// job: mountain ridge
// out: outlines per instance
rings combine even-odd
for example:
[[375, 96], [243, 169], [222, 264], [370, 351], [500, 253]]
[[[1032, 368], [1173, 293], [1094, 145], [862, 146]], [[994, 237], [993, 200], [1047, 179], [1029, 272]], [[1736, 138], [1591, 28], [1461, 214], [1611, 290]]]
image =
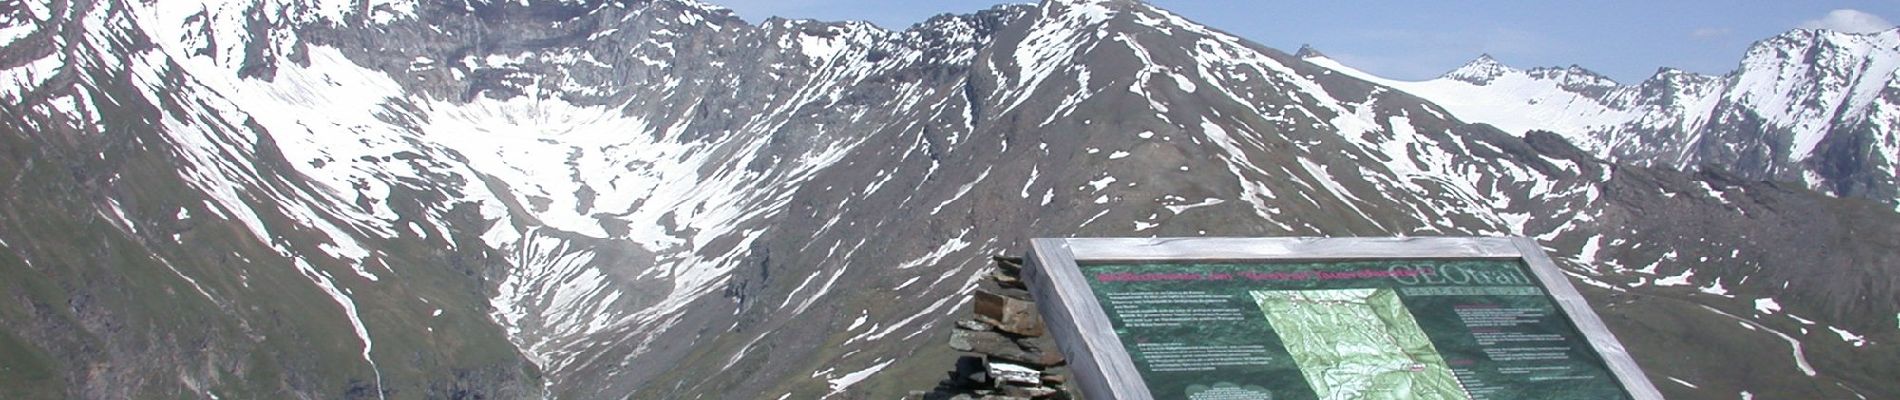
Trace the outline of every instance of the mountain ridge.
[[1860, 34], [1798, 29], [1753, 44], [1734, 71], [1717, 77], [1664, 68], [1638, 85], [1622, 85], [1580, 67], [1521, 70], [1505, 66], [1486, 55], [1434, 81], [1404, 82], [1380, 78], [1324, 58], [1312, 58], [1341, 72], [1401, 88], [1451, 106], [1460, 117], [1498, 125], [1513, 133], [1536, 129], [1559, 132], [1602, 157], [1616, 161], [1689, 170], [1706, 167], [1726, 169], [1751, 178], [1801, 182], [1828, 193], [1900, 204], [1900, 192], [1891, 183], [1900, 166], [1891, 155], [1900, 150], [1900, 140], [1884, 127], [1894, 125], [1886, 95], [1896, 83], [1896, 57], [1900, 57], [1900, 29]]

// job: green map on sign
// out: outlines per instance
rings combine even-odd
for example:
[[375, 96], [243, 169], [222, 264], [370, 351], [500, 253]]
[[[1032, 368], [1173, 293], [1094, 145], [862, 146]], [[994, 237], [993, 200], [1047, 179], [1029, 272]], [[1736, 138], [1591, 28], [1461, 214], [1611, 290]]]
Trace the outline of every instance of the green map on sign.
[[1401, 399], [1469, 399], [1448, 365], [1394, 291], [1390, 288], [1362, 289], [1251, 291], [1252, 295], [1303, 374], [1322, 400]]
[[1316, 400], [1329, 399], [1588, 400], [1631, 399], [1604, 362], [1525, 263], [1515, 260], [1397, 260], [1173, 263], [1092, 263], [1081, 265], [1097, 300], [1142, 379], [1157, 400]]

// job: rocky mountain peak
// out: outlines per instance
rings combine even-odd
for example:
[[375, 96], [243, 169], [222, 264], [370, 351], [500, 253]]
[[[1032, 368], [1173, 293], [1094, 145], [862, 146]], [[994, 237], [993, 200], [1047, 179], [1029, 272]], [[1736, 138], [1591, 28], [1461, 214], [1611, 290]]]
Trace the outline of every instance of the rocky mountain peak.
[[1584, 94], [1591, 97], [1600, 97], [1620, 85], [1612, 79], [1574, 64], [1567, 67], [1544, 67], [1532, 69], [1526, 72], [1531, 78], [1552, 81], [1565, 90], [1570, 92]]
[[[1842, 122], [1840, 130], [1856, 130], [1853, 124], [1864, 116], [1877, 117], [1885, 113], [1867, 113], [1877, 107], [1889, 106], [1896, 70], [1900, 70], [1900, 29], [1861, 34], [1819, 30], [1798, 29], [1757, 42], [1747, 52], [1736, 71], [1732, 72], [1730, 95], [1773, 130], [1785, 131], [1790, 145], [1772, 155], [1787, 162], [1801, 162], [1822, 151], [1824, 139], [1835, 131], [1834, 122]], [[1879, 168], [1893, 171], [1891, 166]]]
[[1773, 37], [1755, 42], [1746, 53], [1740, 68], [1744, 74], [1747, 70], [1782, 64], [1796, 64], [1807, 65], [1823, 69], [1838, 69], [1853, 68], [1856, 61], [1872, 56], [1891, 56], [1900, 53], [1900, 27], [1880, 32], [1855, 33], [1810, 29], [1795, 29]]
[[1573, 64], [1567, 67], [1541, 67], [1528, 70], [1527, 74], [1535, 78], [1559, 80], [1581, 84], [1609, 86], [1615, 86], [1619, 84], [1610, 78], [1580, 66]]
[[1699, 81], [1720, 79], [1720, 77], [1702, 74], [1671, 67], [1660, 67], [1645, 81], [1652, 80], [1675, 81]]
[[1481, 85], [1489, 84], [1493, 80], [1505, 74], [1519, 71], [1500, 62], [1491, 55], [1487, 53], [1441, 76], [1441, 78], [1461, 81]]
[[[611, 0], [536, 0], [528, 1], [506, 0], [475, 0], [460, 3], [463, 10], [486, 19], [495, 20], [518, 19], [559, 20], [574, 18], [609, 4], [620, 5], [643, 5], [648, 1], [640, 0], [623, 1]], [[454, 7], [457, 5], [446, 5], [445, 7]]]
[[1722, 77], [1701, 74], [1663, 66], [1642, 82], [1636, 85], [1637, 97], [1648, 100], [1656, 104], [1672, 105], [1693, 99], [1707, 98], [1717, 91], [1721, 90], [1724, 81]]
[[1308, 44], [1303, 44], [1295, 54], [1295, 56], [1302, 59], [1313, 58], [1330, 58], [1320, 51]]
[[1045, 17], [1080, 17], [1091, 20], [1102, 20], [1117, 13], [1128, 10], [1132, 6], [1138, 6], [1142, 4], [1138, 1], [1132, 0], [1044, 0], [1037, 5]]
[[1096, 6], [1117, 7], [1140, 6], [1145, 6], [1146, 2], [1142, 0], [1043, 0], [1043, 6], [1054, 5], [1080, 5], [1087, 6], [1091, 5]]

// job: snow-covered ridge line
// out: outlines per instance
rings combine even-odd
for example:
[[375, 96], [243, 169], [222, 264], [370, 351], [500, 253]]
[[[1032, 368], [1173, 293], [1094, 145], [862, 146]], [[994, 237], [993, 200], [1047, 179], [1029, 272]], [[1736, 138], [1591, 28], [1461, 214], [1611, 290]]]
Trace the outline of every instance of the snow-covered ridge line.
[[[1712, 164], [1753, 178], [1804, 182], [1812, 189], [1839, 195], [1856, 195], [1900, 206], [1900, 189], [1889, 183], [1900, 171], [1900, 136], [1892, 127], [1900, 124], [1900, 105], [1890, 101], [1900, 90], [1900, 28], [1881, 32], [1860, 34], [1800, 29], [1754, 44], [1734, 71], [1722, 76], [1706, 76], [1665, 68], [1640, 84], [1623, 85], [1578, 67], [1519, 70], [1485, 55], [1439, 78], [1425, 81], [1400, 81], [1369, 74], [1310, 50], [1301, 54], [1304, 60], [1337, 73], [1395, 88], [1431, 101], [1463, 120], [1490, 124], [1516, 136], [1532, 130], [1554, 131], [1595, 156], [1622, 163], [1690, 170]], [[1882, 156], [1835, 160], [1855, 151]]]
[[[1514, 135], [1521, 135], [1530, 130], [1544, 130], [1559, 133], [1571, 138], [1585, 137], [1596, 130], [1611, 128], [1636, 118], [1635, 113], [1614, 109], [1589, 96], [1564, 89], [1559, 82], [1536, 78], [1525, 72], [1507, 67], [1486, 56], [1439, 79], [1415, 82], [1387, 79], [1356, 69], [1323, 56], [1305, 58], [1309, 62], [1336, 72], [1410, 93], [1431, 100], [1462, 120], [1488, 123]], [[1603, 143], [1586, 142], [1578, 145], [1598, 151]]]

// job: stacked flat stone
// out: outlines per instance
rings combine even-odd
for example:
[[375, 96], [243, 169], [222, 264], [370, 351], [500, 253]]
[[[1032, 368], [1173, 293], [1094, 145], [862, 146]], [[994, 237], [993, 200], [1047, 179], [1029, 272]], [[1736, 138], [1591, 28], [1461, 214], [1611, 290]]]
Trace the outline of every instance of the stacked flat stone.
[[943, 382], [934, 391], [916, 393], [924, 399], [969, 400], [1027, 400], [1076, 398], [1066, 388], [1066, 361], [1046, 334], [1044, 323], [1020, 278], [1022, 263], [1020, 258], [997, 256], [992, 258], [996, 267], [989, 280], [974, 293], [972, 318], [956, 322], [949, 340], [949, 347], [969, 354], [959, 359], [950, 379]]

